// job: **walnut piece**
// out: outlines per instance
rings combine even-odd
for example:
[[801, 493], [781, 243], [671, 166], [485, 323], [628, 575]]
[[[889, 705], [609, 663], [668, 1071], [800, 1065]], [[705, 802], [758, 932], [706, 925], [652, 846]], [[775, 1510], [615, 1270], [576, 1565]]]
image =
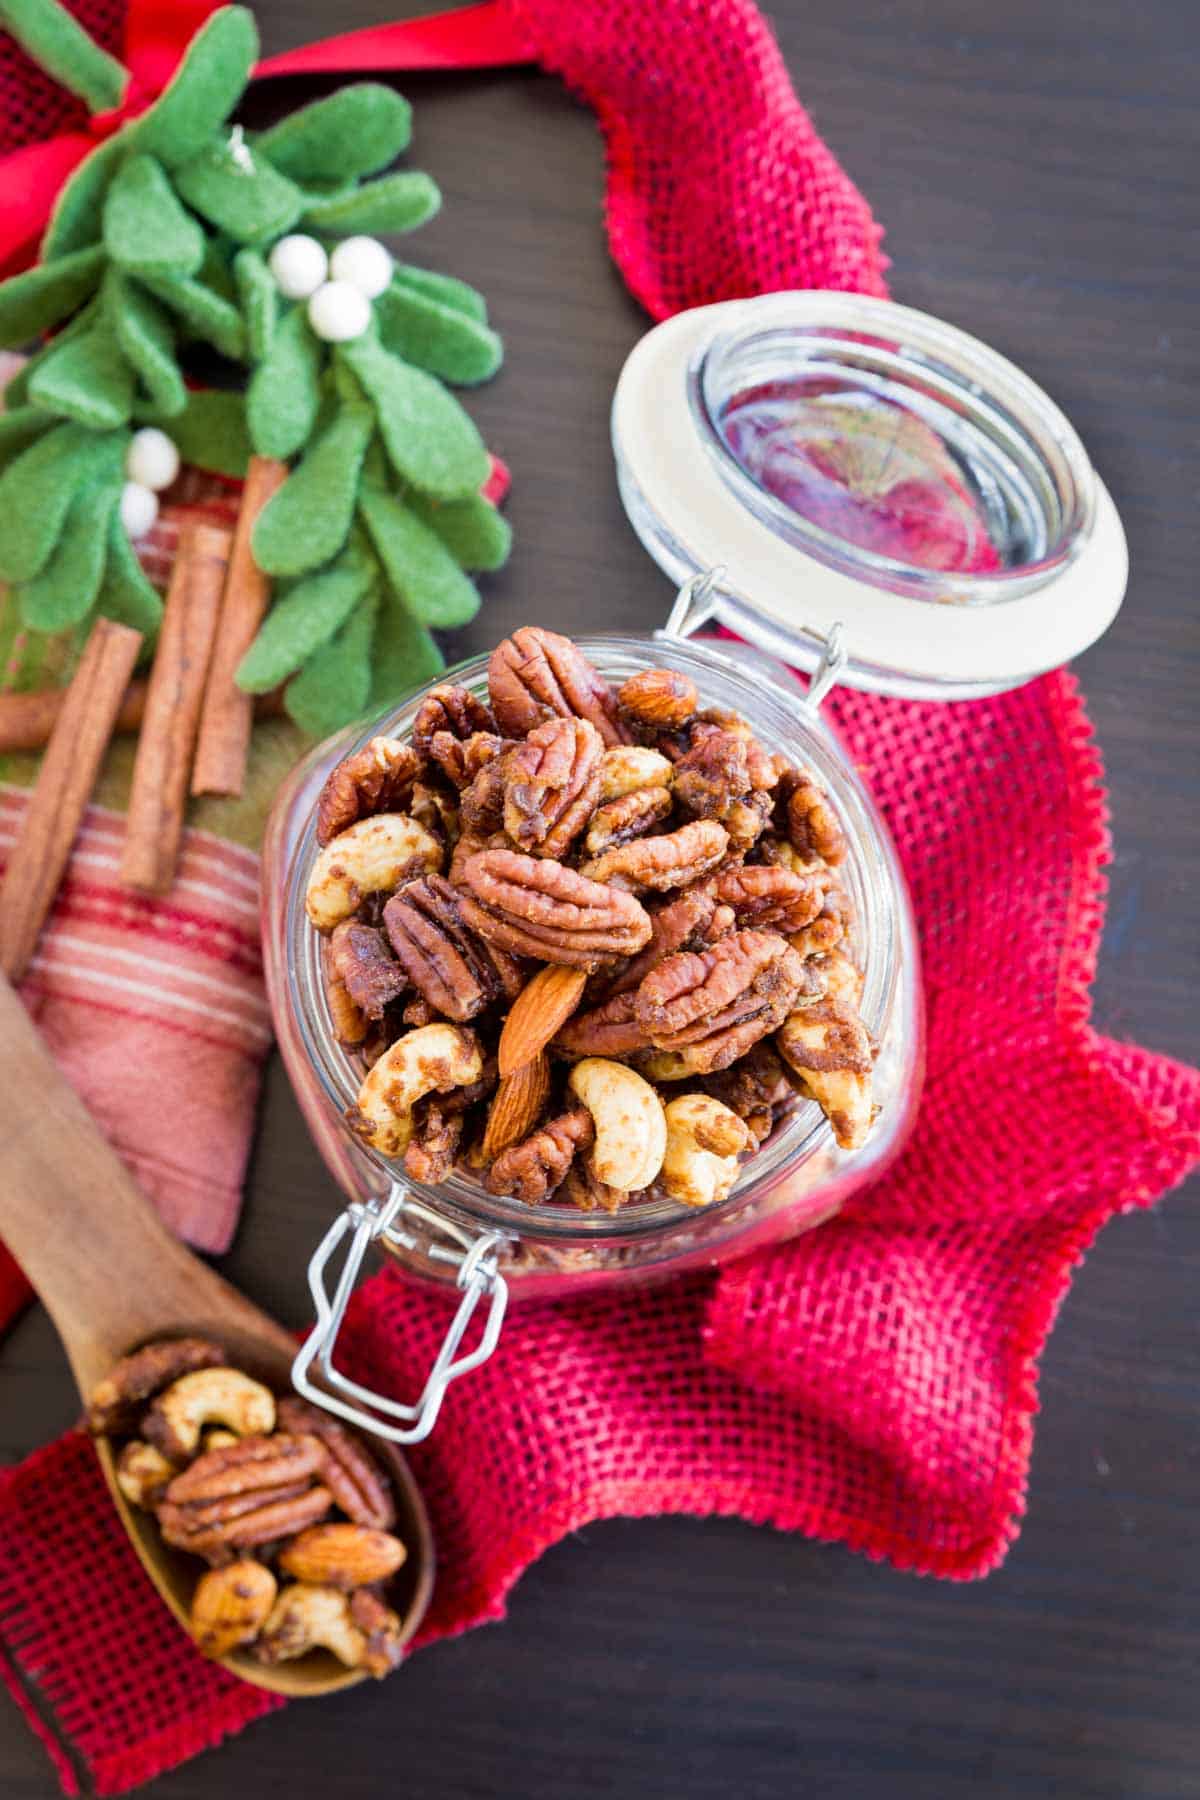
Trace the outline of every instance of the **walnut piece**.
[[523, 984], [524, 972], [505, 951], [493, 947], [464, 923], [458, 892], [446, 878], [434, 874], [406, 884], [384, 905], [384, 926], [402, 974], [439, 1014], [462, 1024], [502, 996], [515, 997]]
[[322, 847], [359, 820], [381, 812], [404, 811], [422, 762], [416, 751], [398, 740], [380, 736], [372, 739], [363, 749], [339, 763], [326, 780], [317, 803], [317, 842]]
[[806, 986], [813, 985], [801, 959], [783, 938], [773, 933], [747, 930], [732, 933], [705, 950], [680, 952], [666, 959], [646, 977], [637, 992], [637, 1016], [656, 1048], [680, 1052], [691, 1072], [702, 1073], [726, 1067], [781, 1024]]
[[465, 740], [477, 732], [495, 732], [495, 721], [489, 708], [465, 687], [443, 683], [429, 691], [419, 707], [412, 727], [412, 744], [419, 757], [427, 758], [434, 734], [445, 732], [460, 740]]
[[358, 1011], [365, 1019], [374, 1021], [381, 1018], [386, 1007], [409, 986], [405, 971], [392, 955], [382, 933], [375, 927], [359, 923], [351, 917], [336, 926], [329, 942], [329, 963], [331, 975], [342, 987]]
[[463, 741], [445, 730], [434, 733], [430, 742], [428, 754], [430, 762], [436, 765], [449, 783], [461, 793], [472, 784], [481, 771], [506, 753], [511, 747], [511, 741], [491, 732], [476, 732]]
[[723, 826], [713, 820], [697, 819], [669, 834], [640, 838], [611, 850], [584, 865], [581, 873], [595, 883], [609, 884], [610, 889], [666, 891], [687, 886], [705, 877], [721, 862], [729, 847], [729, 837]]
[[603, 743], [595, 727], [583, 719], [553, 719], [534, 729], [520, 746], [511, 751], [505, 761], [504, 827], [511, 839], [525, 852], [561, 860], [590, 820], [598, 801]]
[[698, 818], [724, 820], [735, 803], [745, 800], [756, 788], [765, 790], [775, 778], [773, 768], [761, 766], [751, 753], [751, 740], [737, 732], [713, 728], [696, 738], [690, 750], [675, 764], [675, 791], [681, 803]]
[[724, 1104], [746, 1124], [757, 1144], [761, 1145], [769, 1136], [780, 1116], [795, 1104], [796, 1092], [785, 1065], [770, 1040], [762, 1039], [732, 1066], [702, 1077], [702, 1089]]
[[607, 746], [627, 742], [629, 735], [619, 720], [614, 692], [572, 641], [542, 627], [523, 627], [497, 646], [489, 660], [488, 683], [494, 714], [501, 730], [511, 737], [525, 736], [550, 717], [574, 717], [591, 721]]
[[462, 901], [462, 913], [468, 924], [491, 942], [515, 955], [581, 967], [593, 967], [641, 948], [651, 935], [650, 919], [639, 903], [629, 894], [586, 878], [552, 859], [527, 857], [513, 851], [487, 850], [468, 859], [461, 875], [468, 897]]
[[847, 850], [846, 839], [831, 803], [810, 770], [789, 768], [781, 776], [776, 792], [776, 823], [805, 863], [824, 863], [834, 868], [844, 860]]
[[529, 1205], [536, 1205], [552, 1196], [562, 1182], [577, 1152], [588, 1148], [595, 1137], [591, 1113], [584, 1106], [575, 1106], [550, 1120], [522, 1141], [502, 1153], [485, 1175], [485, 1187], [494, 1195], [512, 1196]]
[[462, 1113], [448, 1111], [440, 1096], [428, 1096], [417, 1104], [413, 1113], [413, 1135], [404, 1152], [404, 1169], [413, 1179], [426, 1185], [436, 1186], [448, 1179], [453, 1169], [465, 1128], [465, 1119]]

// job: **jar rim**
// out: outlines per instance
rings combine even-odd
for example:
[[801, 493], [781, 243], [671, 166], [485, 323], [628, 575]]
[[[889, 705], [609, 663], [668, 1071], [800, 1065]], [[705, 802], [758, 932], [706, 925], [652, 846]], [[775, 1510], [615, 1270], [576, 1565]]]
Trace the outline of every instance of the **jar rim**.
[[[621, 678], [650, 662], [682, 668], [696, 679], [707, 703], [737, 705], [767, 745], [811, 766], [833, 796], [850, 846], [842, 871], [854, 905], [857, 952], [865, 974], [861, 1011], [868, 1029], [882, 1039], [900, 1004], [911, 1002], [916, 950], [905, 885], [887, 832], [856, 772], [823, 719], [806, 713], [798, 685], [792, 695], [756, 670], [749, 674], [729, 653], [690, 639], [590, 633], [575, 640], [603, 673]], [[400, 1181], [470, 1225], [532, 1240], [602, 1241], [612, 1248], [675, 1232], [694, 1210], [668, 1200], [638, 1203], [611, 1214], [548, 1204], [533, 1207], [489, 1193], [456, 1170], [447, 1182], [431, 1187], [412, 1181], [399, 1163], [356, 1141], [351, 1154], [374, 1188]], [[307, 918], [304, 902], [309, 870], [317, 851], [315, 811], [311, 806], [288, 865], [284, 919], [287, 976], [302, 1050], [330, 1106], [340, 1115], [354, 1104], [362, 1077], [350, 1054], [337, 1043], [322, 981], [321, 938]], [[869, 1172], [894, 1153], [893, 1132], [884, 1116], [863, 1151], [837, 1152], [828, 1122], [815, 1103], [802, 1101], [795, 1112], [751, 1159], [728, 1198], [703, 1211], [708, 1220], [769, 1191], [809, 1157], [823, 1151]], [[339, 759], [353, 753], [381, 731], [405, 737], [427, 688], [342, 736], [336, 746]], [[443, 673], [439, 682], [453, 681], [486, 695], [487, 656], [468, 659]]]

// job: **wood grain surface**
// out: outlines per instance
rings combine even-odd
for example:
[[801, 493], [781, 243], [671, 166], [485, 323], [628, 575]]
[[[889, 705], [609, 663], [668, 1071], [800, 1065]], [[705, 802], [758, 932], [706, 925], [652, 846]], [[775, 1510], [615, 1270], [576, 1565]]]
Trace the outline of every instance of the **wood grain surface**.
[[[727, 1522], [667, 1521], [597, 1525], [544, 1558], [512, 1595], [508, 1623], [420, 1654], [396, 1681], [269, 1720], [157, 1784], [162, 1800], [286, 1794], [289, 1800], [360, 1800], [394, 1791], [421, 1800], [763, 1800], [951, 1800], [984, 1794], [1023, 1800], [1167, 1800], [1200, 1794], [1200, 1336], [1196, 1327], [1200, 1234], [1195, 1184], [1161, 1210], [1110, 1226], [1079, 1275], [1046, 1356], [1027, 1524], [1004, 1570], [968, 1588], [903, 1577], [837, 1550]], [[1095, 1011], [1100, 1027], [1186, 1058], [1199, 1055], [1196, 891], [1200, 888], [1200, 642], [1196, 581], [1200, 371], [1197, 14], [1190, 0], [1011, 0], [1002, 8], [971, 0], [776, 0], [770, 8], [800, 94], [887, 226], [895, 295], [976, 332], [1027, 367], [1072, 415], [1124, 514], [1133, 559], [1130, 598], [1114, 630], [1079, 665], [1109, 768], [1117, 850]], [[442, 183], [446, 205], [415, 253], [484, 286], [509, 349], [504, 374], [471, 402], [491, 445], [513, 465], [517, 550], [480, 620], [451, 647], [473, 653], [530, 615], [564, 625], [646, 628], [663, 617], [669, 593], [621, 516], [606, 437], [609, 395], [624, 356], [646, 324], [607, 260], [601, 225], [602, 149], [592, 118], [551, 79], [520, 73], [406, 80], [417, 110], [414, 158]], [[302, 1263], [329, 1214], [332, 1193], [277, 1065], [270, 1071], [245, 1221], [225, 1272], [287, 1323], [307, 1317]], [[71, 1378], [45, 1317], [32, 1312], [0, 1349], [0, 1455], [20, 1455], [74, 1418]], [[259, 0], [268, 52], [409, 10], [381, 0]], [[48, 1764], [15, 1709], [0, 1704], [0, 1793], [25, 1800], [55, 1792]], [[255, 123], [321, 89], [292, 82], [253, 103]]]

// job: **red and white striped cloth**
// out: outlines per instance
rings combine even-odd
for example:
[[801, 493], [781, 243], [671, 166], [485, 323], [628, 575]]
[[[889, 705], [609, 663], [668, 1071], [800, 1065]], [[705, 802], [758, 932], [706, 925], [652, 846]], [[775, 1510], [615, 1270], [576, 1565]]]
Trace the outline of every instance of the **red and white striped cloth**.
[[[251, 852], [197, 830], [186, 831], [177, 879], [168, 897], [154, 900], [125, 890], [116, 879], [125, 820], [107, 809], [90, 807], [60, 891], [21, 991], [60, 1066], [173, 1229], [200, 1249], [216, 1253], [228, 1248], [236, 1223], [258, 1089], [259, 1065], [272, 1039], [263, 983], [258, 924], [258, 860]], [[0, 857], [6, 863], [29, 797], [22, 789], [0, 786]]]

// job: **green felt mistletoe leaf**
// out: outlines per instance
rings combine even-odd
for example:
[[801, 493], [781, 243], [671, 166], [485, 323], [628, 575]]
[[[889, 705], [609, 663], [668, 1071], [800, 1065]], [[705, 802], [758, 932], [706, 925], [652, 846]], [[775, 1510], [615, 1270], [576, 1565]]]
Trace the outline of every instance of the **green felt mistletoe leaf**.
[[283, 235], [299, 218], [306, 202], [301, 190], [262, 157], [252, 157], [245, 146], [242, 153], [251, 164], [245, 168], [231, 144], [211, 143], [192, 161], [176, 169], [175, 178], [179, 195], [192, 209], [239, 244], [260, 243]]
[[203, 281], [190, 279], [146, 276], [145, 285], [181, 320], [186, 335], [206, 341], [234, 361], [244, 358], [246, 350], [246, 335], [241, 316], [236, 306]]
[[396, 263], [393, 275], [393, 283], [455, 309], [485, 325], [488, 317], [486, 300], [478, 290], [459, 278], [406, 263]]
[[456, 499], [477, 491], [488, 476], [489, 458], [476, 426], [455, 398], [436, 379], [388, 354], [372, 333], [339, 348], [339, 356], [350, 367], [375, 405], [381, 435], [391, 463], [404, 481], [438, 499]]
[[163, 607], [162, 599], [147, 577], [119, 517], [119, 512], [113, 511], [107, 535], [107, 558], [95, 604], [97, 612], [141, 632], [145, 640], [140, 656], [143, 660], [149, 656], [158, 633]]
[[390, 352], [453, 383], [468, 384], [485, 381], [495, 373], [502, 361], [502, 344], [496, 332], [461, 310], [394, 280], [374, 304], [375, 317], [381, 341]]
[[326, 564], [345, 544], [353, 521], [362, 462], [375, 425], [372, 411], [365, 403], [342, 404], [331, 421], [260, 514], [253, 529], [252, 544], [255, 561], [267, 573], [280, 577], [302, 574]]
[[342, 235], [357, 234], [402, 233], [415, 229], [436, 214], [441, 204], [440, 192], [430, 176], [420, 171], [403, 171], [366, 184], [341, 197], [309, 200], [302, 222], [312, 232]]
[[[6, 409], [0, 413], [0, 469], [6, 467], [20, 454], [56, 424], [55, 418], [41, 409], [28, 405], [22, 405], [9, 409], [6, 403]], [[7, 404], [9, 395], [6, 389], [3, 397]]]
[[55, 633], [81, 622], [91, 610], [99, 592], [106, 564], [109, 525], [119, 501], [121, 486], [119, 468], [84, 483], [74, 495], [58, 545], [38, 575], [17, 589], [21, 618], [26, 628]]
[[29, 397], [34, 404], [102, 432], [126, 423], [131, 414], [134, 391], [134, 375], [113, 332], [106, 322], [98, 320], [90, 329], [63, 342], [58, 342], [30, 380]]
[[253, 363], [260, 363], [268, 356], [273, 340], [278, 318], [278, 289], [264, 259], [256, 249], [244, 248], [236, 254], [233, 265], [240, 305], [245, 326], [248, 356]]
[[223, 124], [246, 88], [259, 50], [258, 34], [251, 12], [240, 6], [227, 6], [213, 13], [190, 43], [183, 60], [160, 98], [136, 123], [131, 136], [136, 149], [155, 156], [168, 167], [177, 167], [194, 159]]
[[125, 155], [131, 128], [126, 127], [89, 154], [71, 175], [56, 197], [41, 245], [42, 260], [46, 262], [100, 242], [102, 234], [103, 203], [110, 184]]
[[254, 140], [254, 151], [265, 154], [278, 170], [303, 186], [329, 179], [342, 183], [383, 169], [407, 147], [411, 134], [411, 107], [399, 94], [380, 84], [364, 82], [351, 85], [288, 116]]
[[162, 166], [150, 155], [131, 156], [114, 178], [103, 207], [103, 243], [110, 258], [132, 272], [150, 276], [188, 276], [200, 269], [206, 245], [201, 227], [183, 208]]
[[478, 494], [456, 501], [438, 502], [413, 492], [406, 496], [406, 504], [443, 542], [460, 565], [469, 570], [492, 571], [503, 567], [511, 551], [512, 529], [498, 509]]
[[444, 659], [430, 633], [411, 616], [400, 597], [390, 589], [381, 596], [372, 651], [372, 682], [370, 705], [373, 710], [397, 701], [435, 676], [444, 666]]
[[[45, 566], [59, 539], [76, 487], [103, 463], [110, 439], [74, 421], [60, 424], [39, 439], [11, 463], [0, 478], [0, 579], [16, 582], [30, 581]], [[124, 433], [119, 434], [120, 454], [127, 439]]]
[[306, 442], [316, 422], [321, 398], [321, 347], [308, 326], [303, 307], [294, 307], [282, 316], [268, 355], [251, 377], [245, 399], [250, 439], [257, 453], [287, 460]]
[[324, 737], [367, 710], [371, 686], [371, 653], [378, 609], [378, 592], [371, 592], [359, 603], [344, 626], [328, 643], [317, 650], [288, 684], [284, 698], [285, 709], [296, 724], [314, 737]]
[[390, 584], [403, 599], [409, 612], [421, 624], [449, 629], [466, 623], [478, 613], [480, 594], [440, 538], [411, 511], [385, 491], [364, 485], [359, 499], [360, 513]]
[[174, 351], [174, 334], [168, 313], [140, 285], [122, 276], [118, 270], [112, 268], [105, 282], [105, 304], [120, 350], [141, 384], [141, 399], [161, 419], [173, 419], [187, 405], [187, 391]]
[[116, 108], [124, 95], [129, 72], [113, 57], [100, 48], [64, 7], [42, 0], [3, 0], [0, 16], [6, 28], [36, 63], [64, 87], [83, 100], [93, 114]]
[[251, 453], [243, 397], [237, 393], [213, 389], [187, 392], [185, 411], [170, 418], [152, 421], [165, 423], [184, 463], [233, 478], [244, 477]]
[[269, 692], [306, 663], [312, 654], [335, 635], [355, 607], [374, 588], [375, 574], [371, 561], [352, 546], [332, 565], [299, 581], [275, 602], [236, 674], [237, 685], [244, 691], [256, 693]]
[[20, 347], [73, 313], [97, 288], [104, 263], [104, 252], [98, 246], [81, 250], [50, 263], [41, 263], [28, 271], [0, 284], [0, 346]]

